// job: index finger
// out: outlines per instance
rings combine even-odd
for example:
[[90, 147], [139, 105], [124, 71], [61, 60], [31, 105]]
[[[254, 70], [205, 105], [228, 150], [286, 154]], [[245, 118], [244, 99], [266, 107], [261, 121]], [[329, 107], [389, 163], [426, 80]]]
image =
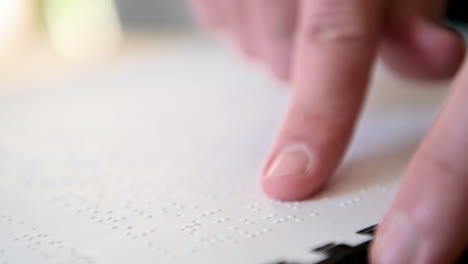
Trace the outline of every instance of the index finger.
[[265, 192], [272, 197], [281, 200], [295, 200], [307, 198], [321, 187], [340, 161], [348, 142], [365, 93], [376, 52], [380, 29], [381, 1], [369, 0], [306, 0], [301, 2], [299, 27], [297, 33], [293, 71], [293, 82], [294, 88], [287, 115], [266, 165], [262, 182]]

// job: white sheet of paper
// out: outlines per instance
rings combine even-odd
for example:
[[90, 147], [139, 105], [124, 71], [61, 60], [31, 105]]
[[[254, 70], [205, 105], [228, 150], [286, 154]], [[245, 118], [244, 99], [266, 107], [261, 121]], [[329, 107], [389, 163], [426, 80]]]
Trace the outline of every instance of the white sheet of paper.
[[83, 72], [72, 79], [51, 82], [20, 92], [0, 95], [0, 264], [33, 263], [115, 264], [124, 263], [270, 263], [282, 259], [313, 262], [323, 258], [319, 255], [310, 253], [310, 249], [332, 241], [355, 244], [368, 239], [354, 232], [378, 222], [389, 205], [400, 176], [412, 152], [437, 111], [445, 92], [430, 85], [397, 81], [384, 74], [378, 73], [366, 108], [346, 160], [324, 190], [309, 201], [293, 203], [274, 202], [263, 195], [258, 184], [259, 171], [276, 129], [281, 121], [287, 100], [288, 89], [274, 83], [254, 67], [245, 64], [215, 45], [201, 41], [186, 41], [157, 51], [152, 49], [120, 59], [108, 66]]

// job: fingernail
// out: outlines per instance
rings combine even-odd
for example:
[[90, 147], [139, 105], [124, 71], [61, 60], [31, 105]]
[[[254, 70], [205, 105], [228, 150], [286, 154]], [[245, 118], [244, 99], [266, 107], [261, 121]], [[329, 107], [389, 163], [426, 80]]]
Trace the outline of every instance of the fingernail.
[[304, 145], [294, 145], [285, 149], [284, 149], [282, 153], [278, 155], [276, 159], [272, 164], [266, 175], [266, 178], [287, 176], [304, 175], [309, 173], [311, 166], [311, 156], [306, 146]]
[[408, 217], [403, 214], [396, 214], [391, 219], [387, 226], [382, 229], [383, 233], [379, 234], [375, 242], [372, 254], [373, 263], [380, 264], [391, 264], [400, 263], [398, 264], [414, 263], [416, 250], [420, 241], [419, 235], [417, 234], [416, 230], [409, 220]]

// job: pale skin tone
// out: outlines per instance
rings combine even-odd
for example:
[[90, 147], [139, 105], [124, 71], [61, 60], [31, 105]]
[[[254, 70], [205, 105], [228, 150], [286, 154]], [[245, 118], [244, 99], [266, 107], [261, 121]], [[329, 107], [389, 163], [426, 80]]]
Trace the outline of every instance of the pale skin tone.
[[444, 79], [455, 76], [451, 91], [442, 110], [415, 153], [407, 169], [396, 198], [381, 224], [369, 258], [372, 263], [414, 263], [429, 264], [450, 263], [457, 259], [468, 245], [468, 105], [468, 65], [464, 60], [464, 47], [460, 37], [455, 33], [442, 26], [447, 1], [435, 0], [190, 0], [201, 22], [206, 28], [226, 34], [245, 55], [261, 62], [278, 78], [291, 83], [292, 91], [288, 113], [274, 143], [263, 172], [262, 185], [267, 195], [280, 200], [301, 200], [312, 196], [319, 191], [338, 165], [348, 144], [363, 101], [374, 62], [378, 55], [394, 71], [407, 77], [421, 79]]

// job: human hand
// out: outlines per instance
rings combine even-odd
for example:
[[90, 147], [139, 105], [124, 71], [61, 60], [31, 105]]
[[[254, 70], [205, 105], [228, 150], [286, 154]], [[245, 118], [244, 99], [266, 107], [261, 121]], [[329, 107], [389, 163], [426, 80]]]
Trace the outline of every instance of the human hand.
[[438, 0], [192, 0], [202, 22], [206, 27], [226, 33], [247, 56], [263, 62], [280, 79], [291, 81], [293, 88], [287, 116], [274, 144], [264, 170], [262, 185], [268, 195], [279, 200], [298, 200], [307, 198], [318, 191], [337, 167], [348, 144], [365, 95], [372, 67], [378, 54], [391, 69], [408, 77], [423, 79], [441, 79], [451, 77], [459, 70], [452, 92], [438, 118], [413, 157], [396, 198], [380, 227], [371, 252], [371, 262], [376, 263], [452, 263], [468, 245], [468, 162], [468, 102], [468, 63], [461, 66], [464, 53], [462, 41], [458, 35], [442, 26], [447, 1]]

